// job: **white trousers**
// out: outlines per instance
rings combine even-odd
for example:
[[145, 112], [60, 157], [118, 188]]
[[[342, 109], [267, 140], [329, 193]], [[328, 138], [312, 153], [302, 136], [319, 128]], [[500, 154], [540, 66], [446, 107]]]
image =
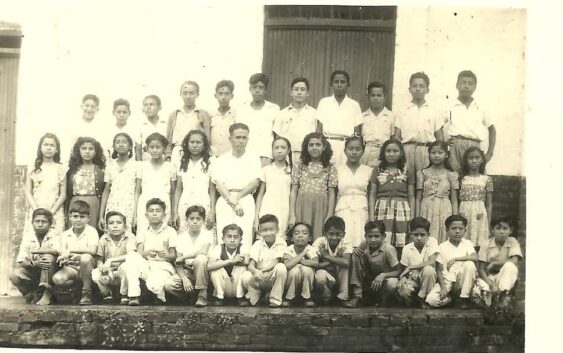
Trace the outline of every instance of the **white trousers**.
[[[455, 281], [444, 278], [444, 282], [448, 295], [452, 289], [452, 288], [461, 289], [460, 298], [469, 298], [474, 284], [477, 270], [474, 261], [466, 261], [462, 262], [458, 261], [451, 267], [449, 272], [457, 274], [456, 275]], [[426, 302], [433, 307], [439, 307], [447, 305], [451, 302], [450, 294], [441, 300], [440, 295], [441, 288], [437, 282], [426, 298]]]

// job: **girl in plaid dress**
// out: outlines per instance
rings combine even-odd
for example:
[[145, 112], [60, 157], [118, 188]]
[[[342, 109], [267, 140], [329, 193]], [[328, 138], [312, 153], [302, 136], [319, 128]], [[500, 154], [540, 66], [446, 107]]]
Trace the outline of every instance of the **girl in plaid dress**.
[[391, 245], [397, 248], [399, 256], [406, 242], [406, 235], [408, 231], [408, 223], [411, 218], [411, 209], [414, 205], [414, 180], [409, 180], [406, 168], [406, 159], [403, 146], [399, 140], [391, 139], [385, 142], [381, 148], [379, 158], [380, 162], [378, 167], [373, 170], [370, 180], [369, 211], [369, 221], [380, 220], [385, 224], [386, 239], [389, 239]]

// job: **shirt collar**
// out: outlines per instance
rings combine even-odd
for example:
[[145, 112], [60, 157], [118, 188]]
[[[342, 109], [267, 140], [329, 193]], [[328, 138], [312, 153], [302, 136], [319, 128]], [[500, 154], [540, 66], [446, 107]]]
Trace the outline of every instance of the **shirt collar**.
[[[293, 110], [297, 109], [293, 106], [292, 102], [288, 107], [288, 110]], [[307, 103], [304, 107], [303, 105], [303, 108], [300, 109], [305, 110], [311, 109], [310, 108], [310, 107]]]
[[[495, 241], [494, 237], [495, 236], [491, 237], [489, 241], [489, 245], [488, 248], [492, 249], [493, 248], [498, 248], [498, 247]], [[508, 243], [509, 243], [509, 241], [510, 237], [507, 237], [504, 244], [500, 247], [502, 248], [506, 247], [510, 247]]]
[[[411, 101], [409, 106], [409, 110], [410, 109], [415, 107], [418, 108], [419, 106]], [[425, 101], [420, 107], [420, 108], [424, 107], [428, 107], [429, 105], [428, 106], [428, 101]]]
[[147, 230], [152, 233], [157, 235], [161, 233], [166, 229], [167, 225], [167, 224], [163, 222], [162, 226], [158, 229], [156, 231], [154, 230], [153, 229], [149, 223]]

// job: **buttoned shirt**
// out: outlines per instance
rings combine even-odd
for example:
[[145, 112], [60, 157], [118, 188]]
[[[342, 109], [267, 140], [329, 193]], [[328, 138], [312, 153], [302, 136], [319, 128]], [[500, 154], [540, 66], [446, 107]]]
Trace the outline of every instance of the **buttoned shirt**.
[[334, 250], [334, 252], [330, 247], [327, 238], [324, 236], [318, 238], [313, 242], [313, 246], [317, 252], [320, 257], [321, 250], [326, 249], [331, 256], [341, 257], [345, 254], [352, 254], [353, 248], [346, 244], [343, 238]]
[[397, 257], [397, 253], [395, 248], [386, 242], [382, 243], [379, 248], [375, 249], [371, 249], [367, 247], [367, 246], [364, 240], [359, 246], [359, 248], [364, 249], [366, 255], [370, 266], [371, 271], [377, 276], [378, 274], [386, 272], [390, 272], [393, 268], [399, 264]]
[[438, 253], [438, 244], [436, 239], [432, 237], [428, 237], [426, 244], [423, 246], [422, 251], [419, 251], [414, 244], [414, 242], [408, 243], [403, 249], [401, 257], [401, 264], [405, 266], [415, 266], [427, 261], [428, 261], [429, 257]]
[[447, 131], [450, 136], [460, 136], [475, 139], [482, 141], [488, 139], [488, 129], [493, 123], [487, 114], [479, 107], [477, 103], [473, 100], [468, 107], [460, 101], [456, 99], [456, 103], [450, 108], [445, 120], [449, 123]]
[[375, 142], [381, 144], [389, 139], [394, 133], [395, 116], [390, 110], [385, 107], [377, 116], [371, 109], [368, 109], [362, 113], [362, 137], [367, 142]]
[[149, 255], [149, 260], [162, 261], [167, 261], [166, 258], [160, 257], [159, 252], [163, 251], [168, 253], [169, 249], [176, 247], [177, 233], [175, 229], [165, 224], [163, 224], [159, 229], [155, 230], [149, 225], [148, 227], [137, 234], [137, 244], [144, 244], [144, 251], [153, 251], [157, 253]]
[[291, 144], [291, 150], [294, 152], [300, 152], [302, 143], [306, 135], [316, 131], [316, 117], [317, 111], [312, 107], [306, 104], [303, 108], [299, 109], [294, 108], [292, 104], [280, 111], [275, 118], [273, 130], [277, 135], [287, 138]]
[[216, 159], [211, 165], [211, 179], [213, 183], [222, 182], [230, 190], [238, 190], [242, 189], [254, 180], [258, 180], [262, 177], [261, 162], [257, 155], [247, 151], [242, 156], [238, 157], [233, 156], [232, 152], [226, 153]]
[[420, 106], [413, 103], [404, 110], [396, 114], [395, 126], [401, 130], [401, 138], [403, 143], [410, 142], [434, 142], [436, 139], [434, 134], [444, 125], [444, 121], [441, 115], [434, 109], [432, 109], [426, 102]]
[[86, 224], [84, 229], [81, 234], [76, 235], [72, 227], [63, 232], [61, 238], [61, 251], [68, 250], [72, 248], [81, 247], [89, 247], [94, 246], [96, 247], [95, 252], [97, 249], [99, 238], [97, 230], [93, 227], [88, 224]]
[[261, 157], [265, 157], [272, 158], [272, 150], [271, 146], [273, 139], [273, 128], [274, 120], [280, 109], [278, 105], [265, 100], [264, 105], [258, 110], [253, 108], [249, 102], [243, 105], [238, 109], [236, 117], [236, 122], [243, 123], [249, 127], [249, 139], [248, 146], [249, 150], [257, 154]]
[[490, 263], [496, 261], [505, 261], [514, 256], [521, 258], [523, 257], [520, 245], [517, 239], [513, 237], [508, 237], [505, 242], [502, 246], [498, 246], [495, 241], [494, 237], [491, 237], [486, 244], [480, 247], [479, 254], [479, 261]]
[[230, 137], [229, 128], [231, 125], [235, 123], [236, 117], [236, 112], [231, 108], [223, 115], [217, 110], [211, 114], [211, 135], [210, 139], [211, 149], [212, 155], [219, 156], [223, 154], [231, 149], [231, 144], [229, 138]]
[[16, 262], [22, 262], [32, 260], [37, 260], [40, 255], [38, 254], [32, 254], [31, 250], [35, 248], [44, 249], [52, 249], [60, 252], [61, 244], [61, 239], [60, 235], [53, 230], [49, 230], [45, 235], [41, 244], [39, 242], [36, 235], [34, 234], [25, 235], [22, 240], [16, 260]]
[[468, 256], [474, 254], [475, 250], [472, 242], [466, 239], [461, 239], [461, 240], [457, 247], [448, 240], [447, 240], [440, 244], [438, 250], [438, 254], [436, 260], [438, 263], [442, 264], [443, 270], [443, 274], [444, 278], [455, 282], [457, 274], [453, 265], [449, 270], [446, 268], [449, 261], [454, 258]]
[[354, 128], [362, 123], [362, 114], [360, 106], [358, 102], [346, 96], [339, 105], [333, 94], [332, 96], [322, 98], [319, 102], [317, 110], [317, 118], [323, 125], [323, 133], [332, 136], [348, 137], [354, 133]]
[[283, 242], [275, 242], [270, 248], [262, 238], [253, 244], [250, 249], [250, 259], [256, 261], [256, 269], [261, 269], [271, 261], [275, 259], [282, 259], [284, 255], [287, 245]]
[[[311, 259], [318, 258], [317, 249], [308, 243], [303, 250], [306, 254], [305, 255], [305, 259]], [[292, 258], [297, 256], [298, 255], [296, 251], [295, 252], [295, 247], [292, 243], [292, 245], [286, 247], [286, 249], [284, 252], [284, 258]]]
[[109, 234], [105, 234], [99, 239], [97, 253], [101, 261], [107, 261], [108, 259], [124, 255], [131, 251], [136, 251], [136, 240], [134, 234], [130, 232], [125, 232], [121, 237], [116, 243]]
[[[211, 246], [213, 243], [213, 233], [210, 231], [202, 228], [199, 233], [195, 239], [189, 234], [189, 231], [185, 231], [177, 236], [176, 245], [176, 249], [178, 254], [185, 255], [191, 252], [203, 250], [202, 249], [207, 245]], [[195, 258], [185, 259], [185, 264], [190, 265], [192, 264]]]

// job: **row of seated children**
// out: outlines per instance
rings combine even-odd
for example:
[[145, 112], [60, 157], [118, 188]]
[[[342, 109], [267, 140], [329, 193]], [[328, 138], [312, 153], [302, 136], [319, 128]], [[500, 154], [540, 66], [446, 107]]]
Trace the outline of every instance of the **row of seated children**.
[[468, 307], [470, 297], [485, 305], [491, 305], [491, 299], [507, 301], [518, 276], [517, 262], [522, 256], [518, 242], [512, 237], [513, 225], [507, 218], [493, 221], [493, 236], [477, 255], [471, 242], [463, 239], [467, 221], [461, 215], [451, 215], [446, 221], [448, 240], [439, 245], [428, 234], [430, 223], [422, 217], [411, 220], [410, 235], [413, 241], [405, 247], [399, 263], [395, 248], [385, 241], [385, 225], [377, 220], [365, 224], [365, 240], [356, 248], [347, 248], [344, 242], [345, 224], [340, 217], [330, 217], [323, 226], [324, 236], [311, 244], [311, 227], [301, 222], [293, 226], [291, 246], [278, 237], [278, 221], [274, 215], [261, 216], [259, 223], [259, 239], [247, 250], [241, 245], [242, 229], [234, 224], [224, 227], [221, 245], [213, 246], [212, 234], [202, 229], [206, 210], [200, 206], [191, 206], [186, 213], [189, 229], [178, 236], [175, 230], [164, 223], [165, 203], [157, 198], [147, 201], [146, 214], [151, 227], [135, 236], [126, 230], [126, 219], [120, 212], [110, 212], [106, 217], [108, 232], [99, 239], [94, 228], [88, 225], [89, 205], [77, 200], [70, 208], [71, 227], [60, 236], [51, 231], [52, 214], [46, 209], [35, 210], [33, 217], [34, 236], [23, 239], [17, 261], [18, 265], [9, 278], [29, 302], [45, 305], [53, 303], [53, 288], [66, 289], [82, 284], [81, 305], [91, 305], [93, 282], [97, 285], [105, 301], [111, 301], [120, 297], [122, 304], [137, 305], [141, 303], [141, 279], [161, 304], [170, 296], [182, 300], [195, 299], [195, 306], [207, 306], [209, 281], [213, 288], [213, 304], [223, 305], [226, 298], [236, 298], [240, 306], [255, 305], [263, 298], [273, 307], [289, 306], [302, 302], [305, 306], [315, 306], [316, 302], [326, 305], [334, 300], [341, 305], [353, 308], [374, 300], [386, 306], [395, 299], [409, 305], [440, 307], [450, 304], [452, 293], [458, 291], [460, 307]]

